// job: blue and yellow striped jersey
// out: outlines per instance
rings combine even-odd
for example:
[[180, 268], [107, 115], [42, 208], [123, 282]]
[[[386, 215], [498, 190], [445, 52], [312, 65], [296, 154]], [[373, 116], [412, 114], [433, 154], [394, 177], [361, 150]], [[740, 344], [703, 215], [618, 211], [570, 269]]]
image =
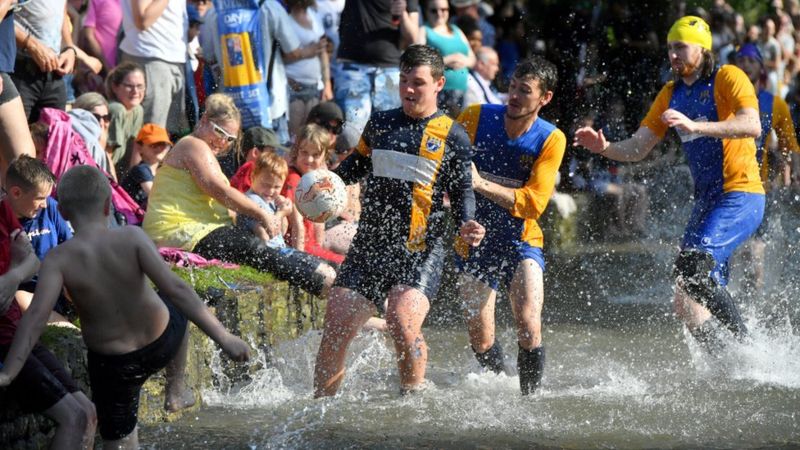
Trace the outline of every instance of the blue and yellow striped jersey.
[[765, 150], [771, 148], [772, 135], [771, 131], [774, 130], [778, 141], [778, 150], [785, 155], [791, 152], [800, 153], [795, 133], [795, 129], [788, 106], [785, 100], [761, 88], [758, 93], [759, 109], [762, 129], [761, 136], [756, 139], [757, 159], [761, 169], [761, 176], [766, 191], [770, 188], [769, 177], [771, 161], [769, 152]]
[[483, 245], [494, 245], [498, 242], [506, 243], [520, 241], [535, 247], [543, 247], [543, 236], [537, 220], [544, 211], [554, 190], [556, 177], [566, 148], [566, 138], [563, 132], [542, 118], [538, 118], [523, 135], [515, 139], [509, 138], [505, 130], [504, 121], [506, 106], [484, 104], [468, 106], [457, 119], [465, 128], [474, 147], [473, 161], [482, 177], [506, 187], [515, 189], [515, 203], [511, 209], [507, 210], [480, 195], [476, 196], [476, 220], [486, 228], [487, 232]]
[[[668, 109], [675, 109], [695, 121], [717, 122], [731, 119], [741, 108], [752, 108], [758, 110], [758, 102], [753, 85], [741, 69], [732, 65], [723, 65], [710, 78], [697, 80], [691, 87], [680, 81], [667, 83], [659, 93], [641, 125], [650, 129], [658, 136], [664, 138], [668, 126], [661, 121], [661, 115]], [[714, 200], [724, 193], [737, 192], [764, 193], [756, 157], [754, 138], [721, 139], [699, 135], [679, 133], [695, 185], [695, 198], [699, 201]]]

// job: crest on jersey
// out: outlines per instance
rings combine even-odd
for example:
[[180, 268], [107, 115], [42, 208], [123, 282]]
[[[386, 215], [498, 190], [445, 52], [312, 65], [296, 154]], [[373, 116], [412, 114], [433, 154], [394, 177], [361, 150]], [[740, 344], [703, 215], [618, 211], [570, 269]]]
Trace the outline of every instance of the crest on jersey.
[[699, 95], [699, 99], [702, 104], [707, 104], [710, 100], [710, 90], [703, 90]]
[[426, 140], [426, 150], [431, 153], [437, 153], [441, 148], [443, 144], [442, 140], [438, 138], [428, 136]]

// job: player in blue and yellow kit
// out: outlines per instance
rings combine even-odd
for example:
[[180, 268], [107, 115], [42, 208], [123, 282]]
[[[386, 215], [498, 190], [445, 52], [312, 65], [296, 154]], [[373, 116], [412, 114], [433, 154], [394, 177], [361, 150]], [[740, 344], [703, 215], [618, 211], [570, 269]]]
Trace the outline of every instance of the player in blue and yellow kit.
[[[762, 223], [754, 235], [742, 249], [750, 263], [745, 272], [745, 288], [754, 293], [761, 294], [764, 286], [764, 268], [766, 244], [766, 236], [770, 211], [769, 205], [777, 202], [771, 190], [775, 177], [783, 178], [782, 169], [790, 152], [800, 153], [795, 131], [788, 104], [780, 96], [776, 96], [763, 88], [766, 74], [761, 54], [756, 45], [749, 43], [741, 46], [735, 54], [735, 64], [744, 71], [757, 90], [761, 125], [761, 135], [756, 139], [757, 159], [761, 168], [761, 176], [768, 199]], [[778, 154], [771, 153], [773, 144], [777, 144]], [[772, 130], [774, 130], [778, 142], [772, 143]]]
[[466, 129], [475, 148], [473, 178], [473, 188], [478, 194], [476, 200], [476, 220], [487, 228], [487, 234], [481, 245], [457, 260], [460, 271], [459, 289], [461, 298], [465, 301], [470, 343], [480, 364], [496, 372], [504, 371], [503, 353], [495, 337], [494, 312], [497, 288], [507, 285], [516, 324], [519, 350], [517, 362], [521, 391], [526, 396], [541, 383], [545, 357], [541, 331], [541, 314], [543, 303], [543, 274], [545, 263], [542, 251], [543, 235], [537, 221], [546, 207], [555, 187], [556, 176], [565, 151], [566, 139], [564, 133], [552, 124], [539, 117], [539, 111], [552, 100], [557, 78], [556, 66], [538, 56], [518, 63], [511, 80], [507, 105], [471, 105], [457, 119]]
[[385, 303], [387, 328], [395, 343], [402, 392], [414, 391], [423, 385], [427, 360], [427, 347], [420, 329], [430, 306], [429, 300], [438, 290], [445, 253], [444, 243], [446, 219], [442, 201], [445, 192], [449, 194], [455, 219], [460, 225], [459, 236], [465, 246], [479, 244], [486, 230], [474, 220], [475, 202], [470, 173], [471, 145], [464, 129], [437, 109], [436, 99], [444, 84], [444, 62], [437, 50], [423, 45], [411, 45], [401, 56], [399, 85], [402, 108], [373, 113], [354, 152], [336, 170], [348, 184], [365, 178], [361, 214], [358, 230], [328, 298], [323, 335], [315, 367], [314, 390], [317, 397], [334, 395], [344, 377], [347, 347], [358, 331]]
[[716, 335], [708, 319], [712, 315], [739, 338], [746, 336], [746, 328], [727, 288], [728, 260], [734, 250], [758, 229], [763, 216], [765, 197], [759, 173], [754, 139], [761, 133], [757, 99], [752, 83], [740, 69], [730, 64], [717, 68], [711, 49], [711, 35], [708, 25], [699, 17], [687, 16], [675, 22], [668, 33], [668, 53], [675, 80], [667, 83], [659, 93], [637, 132], [627, 140], [609, 143], [602, 134], [586, 126], [576, 131], [575, 142], [593, 152], [618, 161], [638, 161], [645, 157], [664, 136], [669, 128], [675, 129], [682, 143], [695, 185], [695, 203], [674, 268], [677, 287], [674, 304], [676, 313], [684, 322], [693, 336], [703, 345], [711, 345]]

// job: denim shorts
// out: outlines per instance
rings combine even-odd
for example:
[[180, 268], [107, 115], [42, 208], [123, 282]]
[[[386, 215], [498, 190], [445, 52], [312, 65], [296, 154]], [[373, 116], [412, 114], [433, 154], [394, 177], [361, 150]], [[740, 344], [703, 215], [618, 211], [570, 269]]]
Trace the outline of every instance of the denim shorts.
[[307, 102], [316, 99], [320, 99], [321, 91], [316, 84], [309, 84], [295, 83], [296, 85], [289, 88], [289, 98], [290, 102], [297, 101]]
[[399, 68], [386, 68], [348, 62], [344, 62], [336, 71], [335, 86], [335, 100], [344, 112], [346, 120], [360, 131], [364, 128], [370, 116], [373, 111], [382, 111], [397, 108], [401, 105], [399, 93]]

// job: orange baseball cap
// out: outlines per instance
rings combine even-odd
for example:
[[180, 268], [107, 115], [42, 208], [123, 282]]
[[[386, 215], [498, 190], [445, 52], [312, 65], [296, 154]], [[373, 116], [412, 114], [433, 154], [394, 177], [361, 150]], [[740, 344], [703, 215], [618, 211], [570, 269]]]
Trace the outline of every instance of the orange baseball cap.
[[153, 123], [147, 123], [142, 126], [137, 136], [136, 141], [146, 145], [150, 145], [160, 143], [166, 143], [172, 146], [173, 144], [169, 138], [167, 131], [163, 128]]

